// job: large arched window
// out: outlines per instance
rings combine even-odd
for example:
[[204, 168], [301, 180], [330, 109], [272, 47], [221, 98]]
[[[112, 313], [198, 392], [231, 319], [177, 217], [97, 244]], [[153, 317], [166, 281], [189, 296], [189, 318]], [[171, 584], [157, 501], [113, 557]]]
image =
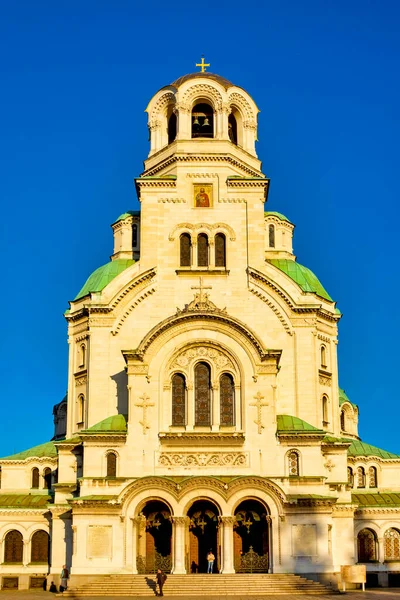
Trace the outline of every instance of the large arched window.
[[183, 267], [191, 266], [191, 236], [187, 233], [183, 233], [180, 237], [180, 266], [185, 266]]
[[47, 532], [42, 530], [39, 530], [34, 533], [31, 540], [31, 563], [48, 563], [49, 559], [49, 536]]
[[117, 475], [117, 456], [114, 452], [110, 452], [107, 454], [106, 461], [107, 466], [106, 475], [108, 477], [116, 477]]
[[400, 560], [400, 532], [394, 528], [390, 528], [385, 532], [384, 537], [384, 544], [385, 560]]
[[51, 469], [47, 467], [47, 468], [44, 469], [43, 476], [43, 488], [49, 490], [51, 490], [52, 480], [51, 482], [52, 477], [52, 473]]
[[12, 530], [7, 533], [5, 537], [4, 562], [7, 563], [23, 563], [23, 537], [21, 533], [16, 530]]
[[176, 139], [177, 129], [177, 121], [176, 114], [172, 113], [168, 121], [168, 144], [170, 144]]
[[31, 483], [31, 487], [35, 489], [39, 488], [39, 469], [35, 467], [35, 468], [32, 469], [32, 474], [31, 472], [32, 478]]
[[211, 422], [211, 371], [209, 365], [205, 363], [198, 363], [195, 368], [195, 378], [194, 376], [195, 384], [195, 426], [210, 426]]
[[362, 563], [367, 562], [375, 561], [377, 557], [376, 536], [374, 532], [370, 529], [367, 528], [360, 531], [357, 537], [358, 547], [358, 562]]
[[275, 248], [275, 226], [271, 224], [270, 226], [269, 224], [269, 247], [271, 248]]
[[183, 374], [178, 373], [173, 375], [172, 380], [172, 426], [185, 426], [186, 422], [186, 383], [185, 378]]
[[220, 378], [220, 422], [221, 426], [234, 426], [235, 401], [235, 390], [233, 377], [229, 374], [223, 373]]
[[365, 472], [364, 468], [360, 466], [360, 467], [357, 468], [357, 488], [365, 488]]
[[192, 138], [200, 138], [198, 137], [213, 138], [214, 136], [214, 119], [213, 110], [211, 106], [205, 103], [199, 103], [194, 106], [192, 112]]
[[197, 251], [198, 259], [197, 263], [199, 267], [208, 267], [209, 263], [209, 248], [208, 239], [207, 235], [202, 233], [198, 235], [197, 244]]
[[368, 482], [369, 488], [376, 488], [377, 486], [377, 471], [376, 467], [372, 466], [368, 468]]
[[218, 233], [215, 237], [215, 267], [226, 267], [226, 239], [224, 234]]
[[288, 472], [289, 476], [298, 476], [300, 475], [299, 462], [299, 453], [296, 451], [290, 451], [287, 456], [288, 464]]

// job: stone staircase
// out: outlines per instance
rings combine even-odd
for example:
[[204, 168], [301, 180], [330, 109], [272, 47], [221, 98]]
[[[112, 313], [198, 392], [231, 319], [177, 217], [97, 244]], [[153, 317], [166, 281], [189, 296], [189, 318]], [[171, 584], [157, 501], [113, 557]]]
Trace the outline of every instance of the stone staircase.
[[[307, 594], [324, 595], [334, 593], [331, 589], [321, 584], [293, 574], [190, 574], [186, 575], [169, 575], [164, 586], [164, 596], [233, 596], [242, 595], [250, 596]], [[63, 597], [110, 596], [155, 596], [156, 586], [155, 575], [106, 575], [98, 577], [91, 582], [81, 586], [71, 587], [62, 594]]]

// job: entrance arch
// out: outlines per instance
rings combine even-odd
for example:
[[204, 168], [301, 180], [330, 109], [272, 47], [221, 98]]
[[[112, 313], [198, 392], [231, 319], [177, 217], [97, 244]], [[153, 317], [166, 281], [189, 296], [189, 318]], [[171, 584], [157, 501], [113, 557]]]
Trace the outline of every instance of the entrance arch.
[[240, 573], [267, 572], [269, 568], [270, 540], [270, 522], [269, 511], [260, 501], [253, 499], [247, 499], [240, 503], [235, 511], [234, 538], [234, 558], [235, 572]]
[[207, 573], [207, 554], [211, 549], [215, 556], [214, 569], [214, 574], [220, 571], [220, 549], [219, 520], [220, 512], [216, 505], [210, 500], [196, 500], [188, 511], [189, 523], [189, 568], [188, 572], [197, 573]]
[[171, 560], [171, 544], [172, 532], [171, 513], [169, 507], [163, 502], [159, 500], [150, 500], [144, 507], [141, 513], [141, 522], [138, 533], [138, 543], [137, 566], [138, 573], [156, 573], [158, 568], [168, 573], [171, 572], [172, 561]]

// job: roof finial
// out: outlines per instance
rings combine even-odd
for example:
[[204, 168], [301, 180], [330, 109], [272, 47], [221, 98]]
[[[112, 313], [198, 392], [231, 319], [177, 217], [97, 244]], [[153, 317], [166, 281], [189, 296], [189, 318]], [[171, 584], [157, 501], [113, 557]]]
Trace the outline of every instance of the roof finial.
[[202, 63], [196, 63], [196, 67], [201, 67], [201, 73], [207, 72], [206, 71], [206, 67], [209, 67], [210, 65], [210, 63], [205, 63], [204, 60], [204, 55], [202, 55], [201, 62]]

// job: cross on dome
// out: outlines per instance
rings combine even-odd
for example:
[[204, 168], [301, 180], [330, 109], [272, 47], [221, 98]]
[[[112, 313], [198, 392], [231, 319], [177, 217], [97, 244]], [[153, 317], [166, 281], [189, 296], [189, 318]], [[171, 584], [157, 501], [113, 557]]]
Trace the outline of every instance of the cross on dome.
[[196, 63], [195, 67], [200, 67], [202, 73], [206, 72], [206, 67], [210, 67], [210, 63], [205, 63], [204, 60], [204, 55], [202, 55], [201, 62], [202, 63]]

